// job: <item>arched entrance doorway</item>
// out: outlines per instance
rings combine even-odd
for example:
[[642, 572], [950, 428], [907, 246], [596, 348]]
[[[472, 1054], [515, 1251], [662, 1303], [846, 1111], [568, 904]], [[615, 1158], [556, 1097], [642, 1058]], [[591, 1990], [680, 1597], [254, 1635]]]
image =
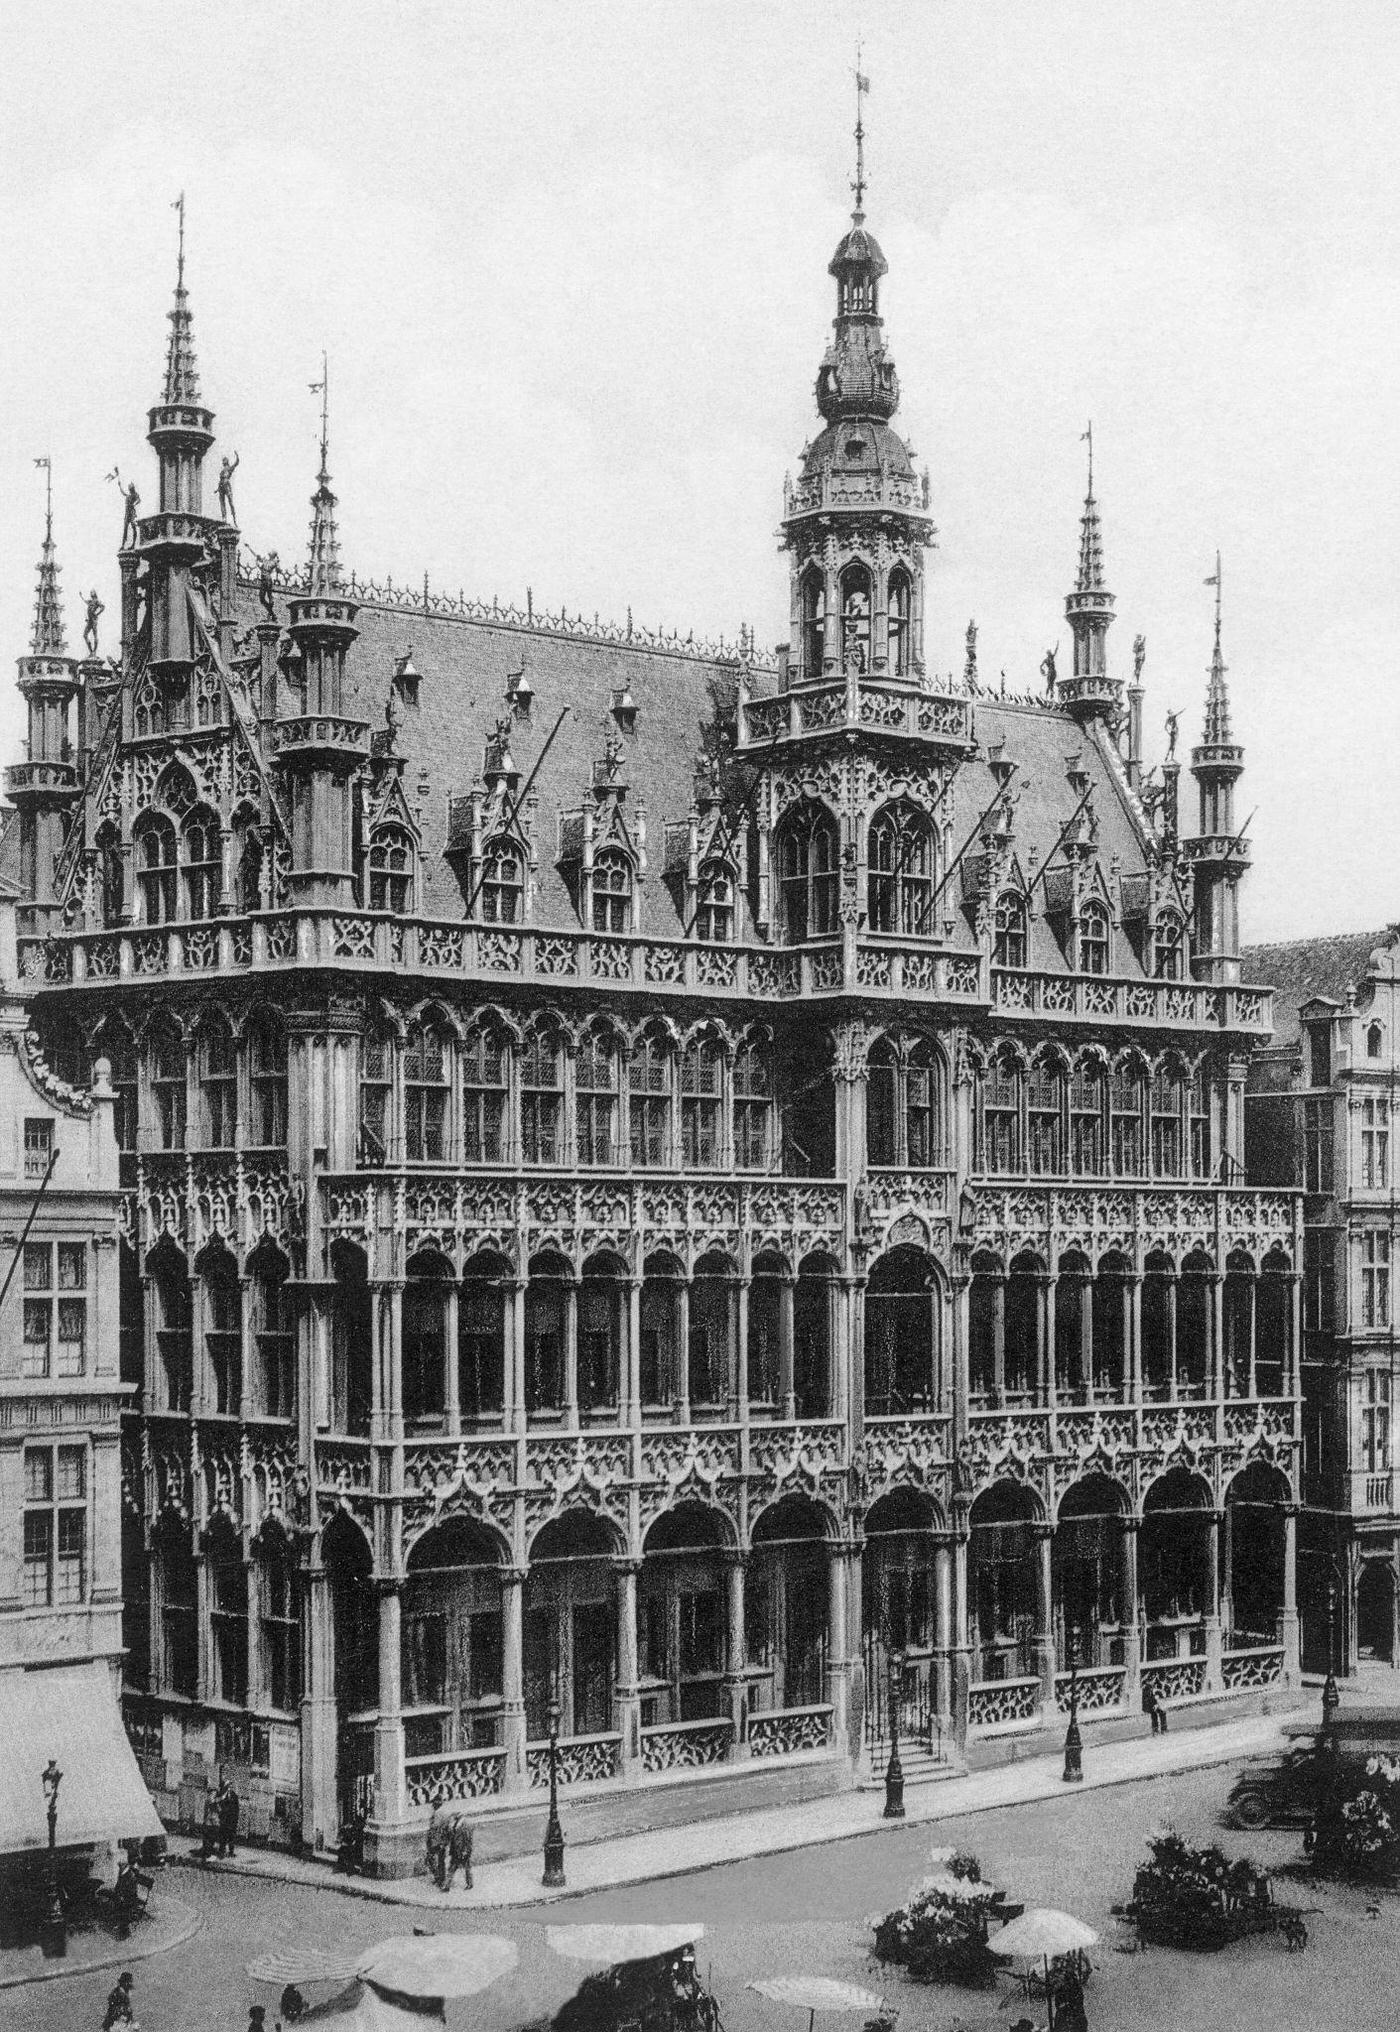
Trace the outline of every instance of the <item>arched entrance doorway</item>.
[[1357, 1588], [1356, 1617], [1358, 1659], [1392, 1666], [1395, 1659], [1395, 1585], [1392, 1567], [1387, 1561], [1367, 1560], [1361, 1567]]

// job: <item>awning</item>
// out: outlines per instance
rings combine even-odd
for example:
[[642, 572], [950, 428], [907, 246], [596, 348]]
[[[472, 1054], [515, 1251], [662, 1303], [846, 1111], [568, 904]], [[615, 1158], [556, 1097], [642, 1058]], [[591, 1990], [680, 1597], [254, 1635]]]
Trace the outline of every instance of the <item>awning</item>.
[[160, 1835], [163, 1830], [124, 1731], [111, 1669], [98, 1661], [70, 1666], [0, 1672], [0, 1854], [48, 1847], [46, 1803], [40, 1776], [52, 1757], [63, 1774], [58, 1797], [57, 1841], [60, 1848]]

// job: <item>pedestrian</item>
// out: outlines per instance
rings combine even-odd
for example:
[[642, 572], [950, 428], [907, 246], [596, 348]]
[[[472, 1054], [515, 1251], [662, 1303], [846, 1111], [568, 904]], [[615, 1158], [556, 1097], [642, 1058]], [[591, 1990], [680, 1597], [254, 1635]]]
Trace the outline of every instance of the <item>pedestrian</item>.
[[305, 1998], [293, 1982], [285, 1986], [279, 2001], [279, 2010], [282, 2018], [289, 2024], [295, 2024], [304, 2014], [306, 2009]]
[[229, 1782], [225, 1773], [221, 1778], [220, 1786], [215, 1796], [218, 1808], [219, 1854], [231, 1858], [235, 1853], [235, 1839], [238, 1825], [240, 1805], [237, 1793]]
[[447, 1888], [451, 1888], [459, 1868], [463, 1874], [464, 1888], [470, 1891], [473, 1887], [472, 1865], [473, 1843], [473, 1831], [470, 1823], [464, 1815], [459, 1814], [453, 1821], [449, 1839], [449, 1863], [447, 1881]]
[[247, 2032], [266, 2032], [265, 2023], [266, 2009], [261, 2003], [250, 2004]]
[[1088, 2032], [1083, 1980], [1079, 1969], [1071, 1960], [1064, 1970], [1055, 1988], [1053, 2003], [1053, 2022], [1056, 2032]]
[[1159, 1693], [1154, 1684], [1149, 1683], [1143, 1687], [1142, 1698], [1143, 1709], [1150, 1719], [1153, 1736], [1167, 1732], [1167, 1713]]
[[129, 1972], [121, 1972], [117, 1983], [109, 1993], [103, 2025], [103, 2032], [113, 2032], [114, 2027], [124, 2024], [135, 2025], [132, 1999], [133, 1975]]

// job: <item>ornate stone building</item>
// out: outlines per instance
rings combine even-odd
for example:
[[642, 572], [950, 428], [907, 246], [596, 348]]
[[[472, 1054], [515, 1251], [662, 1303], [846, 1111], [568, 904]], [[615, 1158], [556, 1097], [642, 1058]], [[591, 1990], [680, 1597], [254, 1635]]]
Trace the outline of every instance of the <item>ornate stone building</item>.
[[305, 567], [240, 572], [239, 529], [203, 504], [214, 419], [200, 395], [182, 270], [163, 390], [149, 418], [160, 492], [123, 541], [120, 657], [81, 665], [56, 704], [31, 713], [25, 972], [54, 1062], [112, 1064], [125, 1165], [124, 1350], [139, 1399], [126, 1436], [130, 1726], [171, 1813], [192, 1814], [216, 1762], [234, 1765], [256, 1824], [323, 1848], [360, 1815], [372, 1868], [409, 1868], [433, 1800], [470, 1795], [488, 1848], [535, 1843], [551, 1695], [576, 1812], [642, 1784], [704, 1802], [839, 1782], [882, 1752], [892, 1688], [925, 1755], [1057, 1723], [1074, 1649], [1085, 1712], [1131, 1711], [1147, 1675], [1170, 1701], [1236, 1695], [1294, 1674], [1299, 1196], [1240, 1185], [1246, 1067], [1270, 1023], [1268, 991], [1240, 983], [1235, 897], [1247, 861], [1230, 806], [1238, 771], [1218, 641], [1187, 829], [1177, 759], [1144, 778], [1140, 655], [1125, 701], [1105, 648], [1112, 616], [1091, 473], [1069, 615], [1074, 666], [1036, 698], [999, 696], [929, 669], [924, 644], [931, 491], [893, 425], [899, 390], [879, 311], [885, 259], [859, 213], [832, 261], [837, 317], [815, 390], [822, 423], [784, 497], [792, 624], [775, 658], [346, 579], [324, 446]]

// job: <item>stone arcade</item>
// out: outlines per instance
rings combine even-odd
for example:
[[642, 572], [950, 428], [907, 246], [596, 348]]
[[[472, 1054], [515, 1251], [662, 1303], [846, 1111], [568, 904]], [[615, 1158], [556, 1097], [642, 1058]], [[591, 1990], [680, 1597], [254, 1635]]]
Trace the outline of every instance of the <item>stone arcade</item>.
[[125, 1424], [128, 1726], [167, 1816], [191, 1824], [220, 1764], [232, 1769], [255, 1833], [326, 1849], [359, 1820], [371, 1869], [414, 1868], [432, 1802], [470, 1796], [499, 1845], [538, 1843], [548, 1700], [557, 1689], [571, 1814], [667, 1783], [702, 1801], [843, 1782], [883, 1763], [892, 1685], [916, 1759], [1058, 1724], [1073, 1648], [1085, 1713], [1132, 1711], [1149, 1676], [1169, 1702], [1239, 1694], [1293, 1677], [1300, 1195], [1240, 1184], [1246, 1066], [1270, 1025], [1269, 993], [1239, 981], [1237, 776], [1217, 622], [1191, 832], [1176, 758], [1144, 772], [1141, 686], [1109, 675], [1107, 591], [1091, 466], [1069, 617], [1074, 661], [1041, 698], [999, 696], [926, 666], [930, 485], [892, 425], [899, 390], [878, 307], [886, 263], [859, 210], [832, 262], [837, 317], [815, 390], [822, 423], [784, 497], [791, 636], [768, 664], [746, 637], [735, 651], [345, 578], [324, 440], [305, 567], [240, 566], [240, 531], [202, 503], [214, 418], [200, 396], [182, 259], [163, 391], [148, 417], [159, 502], [123, 539], [120, 658], [48, 656], [30, 699], [30, 757], [10, 782], [26, 893], [21, 959], [50, 1062], [74, 1079], [110, 1062], [123, 1152], [122, 1375], [140, 1392]]

